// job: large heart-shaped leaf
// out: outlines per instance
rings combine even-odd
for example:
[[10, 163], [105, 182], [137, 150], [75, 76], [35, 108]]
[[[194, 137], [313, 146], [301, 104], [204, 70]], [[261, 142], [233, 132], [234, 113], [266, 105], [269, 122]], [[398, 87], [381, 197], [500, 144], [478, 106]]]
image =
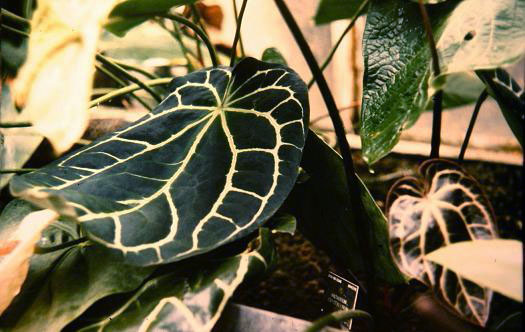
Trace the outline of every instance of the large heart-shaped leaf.
[[400, 179], [392, 188], [387, 201], [391, 252], [400, 269], [406, 274], [432, 287], [441, 298], [463, 317], [477, 324], [484, 326], [488, 318], [492, 291], [463, 278], [445, 267], [428, 260], [426, 255], [440, 248], [457, 242], [497, 238], [492, 208], [475, 179], [464, 172], [462, 168], [455, 164], [444, 160], [430, 160], [421, 165], [420, 170], [423, 180], [411, 177]]
[[171, 85], [172, 92], [153, 112], [140, 120], [38, 171], [13, 178], [10, 189], [14, 195], [22, 196], [42, 206], [57, 206], [66, 202], [60, 213], [70, 213], [74, 209], [83, 228], [90, 238], [122, 254], [128, 263], [144, 265], [173, 261], [205, 252], [250, 233], [270, 217], [282, 203], [292, 188], [296, 178], [306, 135], [309, 111], [306, 86], [296, 73], [284, 66], [264, 63], [248, 57], [233, 68], [213, 68], [199, 71], [174, 79]]
[[[364, 158], [370, 165], [387, 154], [397, 143], [401, 131], [415, 122], [427, 104], [427, 79], [429, 75], [430, 52], [418, 5], [409, 1], [388, 1], [372, 0], [368, 14], [363, 39], [363, 52], [365, 64], [361, 121], [361, 136]], [[444, 21], [455, 5], [454, 1], [434, 5], [429, 13], [433, 30], [437, 37]]]
[[82, 331], [153, 331], [160, 330], [184, 332], [204, 332], [211, 331], [237, 287], [250, 275], [257, 275], [268, 269], [274, 262], [276, 253], [270, 238], [270, 230], [266, 228], [261, 228], [259, 236], [248, 247], [253, 247], [238, 255], [213, 262], [209, 262], [201, 267], [197, 267], [163, 275], [147, 282], [125, 303], [110, 315], [91, 325], [80, 330]]
[[485, 84], [489, 93], [497, 102], [507, 123], [523, 148], [524, 142], [523, 143], [524, 135], [523, 130], [525, 123], [525, 90], [519, 86], [517, 82], [504, 70], [499, 68], [494, 70], [480, 70], [476, 72]]

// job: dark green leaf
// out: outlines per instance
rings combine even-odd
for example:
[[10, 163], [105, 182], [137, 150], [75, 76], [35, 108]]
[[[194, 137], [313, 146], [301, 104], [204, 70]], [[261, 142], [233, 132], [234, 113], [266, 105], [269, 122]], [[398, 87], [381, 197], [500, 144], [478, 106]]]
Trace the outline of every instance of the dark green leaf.
[[286, 61], [282, 55], [278, 50], [278, 49], [271, 47], [273, 48], [268, 48], [264, 50], [261, 60], [265, 62], [278, 64], [283, 65], [287, 65]]
[[368, 0], [321, 0], [318, 7], [315, 17], [315, 21], [316, 25], [328, 23], [336, 20], [345, 19], [353, 19], [359, 13], [362, 8], [368, 4]]
[[197, 0], [126, 0], [114, 7], [109, 16], [109, 20], [105, 27], [109, 31], [119, 36], [123, 36], [128, 31], [134, 27], [153, 17], [164, 14], [169, 11], [170, 8], [194, 3]]
[[[455, 108], [475, 103], [485, 86], [481, 80], [472, 73], [468, 72], [463, 72], [452, 74], [447, 76], [446, 83], [444, 85], [442, 105], [443, 109]], [[433, 110], [433, 105], [432, 100], [430, 99], [427, 105], [427, 110]]]
[[[414, 123], [427, 104], [427, 81], [429, 74], [428, 70], [430, 61], [429, 49], [418, 5], [409, 1], [385, 1], [373, 0], [368, 13], [364, 36], [363, 48], [365, 65], [363, 98], [362, 105], [361, 134], [364, 158], [370, 165], [387, 154], [397, 143], [401, 131]], [[456, 3], [446, 2], [442, 4], [434, 5], [429, 13], [434, 34], [439, 37], [440, 27]]]
[[463, 278], [447, 268], [427, 259], [427, 255], [441, 248], [457, 242], [486, 239], [493, 239], [497, 237], [492, 208], [476, 180], [464, 172], [462, 168], [449, 161], [434, 159], [423, 163], [420, 168], [421, 179], [410, 177], [401, 179], [393, 185], [387, 200], [388, 215], [391, 251], [398, 266], [405, 274], [430, 286], [441, 299], [459, 314], [472, 322], [482, 326], [487, 322], [492, 296], [492, 291]]
[[269, 229], [261, 228], [259, 237], [254, 240], [251, 246], [258, 248], [252, 251], [248, 250], [236, 256], [208, 263], [190, 270], [166, 274], [149, 281], [136, 292], [123, 306], [107, 317], [81, 330], [82, 331], [154, 331], [160, 330], [183, 332], [183, 331], [206, 332], [211, 330], [223, 311], [226, 304], [238, 286], [250, 275], [257, 275], [262, 273], [272, 265], [276, 254], [271, 242]]
[[503, 69], [497, 69], [495, 70], [480, 70], [476, 72], [486, 85], [488, 92], [497, 102], [507, 123], [523, 148], [523, 143], [523, 130], [525, 123], [525, 90], [518, 85], [516, 81]]
[[297, 176], [308, 123], [308, 103], [306, 86], [296, 73], [283, 66], [267, 64], [248, 57], [232, 69], [224, 67], [202, 70], [174, 79], [171, 85], [171, 93], [152, 113], [123, 129], [104, 137], [40, 170], [14, 178], [11, 182], [12, 193], [26, 198], [39, 205], [57, 209], [63, 214], [77, 215], [82, 227], [90, 238], [123, 255], [126, 261], [133, 264], [146, 265], [174, 261], [205, 252], [253, 232], [277, 210], [293, 187]]
[[370, 241], [376, 245], [374, 252], [367, 254], [374, 257], [375, 264], [374, 269], [377, 278], [390, 284], [399, 284], [406, 281], [392, 260], [387, 246], [388, 238], [386, 218], [378, 207], [364, 184], [360, 182], [361, 186], [362, 200], [369, 220], [357, 220], [355, 214], [349, 210], [350, 200], [346, 184], [342, 158], [314, 133], [310, 131], [305, 147], [301, 165], [309, 175], [309, 179], [303, 183], [295, 186], [285, 205], [297, 219], [299, 229], [308, 236], [310, 240], [324, 248], [334, 257], [346, 267], [351, 269], [356, 274], [364, 273], [364, 265], [358, 241], [358, 234], [356, 230], [356, 222], [370, 222], [375, 238]]
[[295, 233], [297, 226], [297, 220], [293, 215], [285, 213], [278, 213], [271, 218], [267, 224], [272, 230], [273, 233], [287, 233], [291, 235]]

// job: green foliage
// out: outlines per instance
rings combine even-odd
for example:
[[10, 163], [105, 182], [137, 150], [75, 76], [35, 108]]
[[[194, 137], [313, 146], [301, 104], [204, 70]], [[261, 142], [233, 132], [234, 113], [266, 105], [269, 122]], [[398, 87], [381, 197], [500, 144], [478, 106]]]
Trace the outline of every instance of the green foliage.
[[458, 275], [446, 265], [442, 265], [429, 261], [429, 254], [458, 242], [493, 239], [498, 236], [495, 228], [492, 207], [476, 181], [456, 164], [443, 160], [435, 159], [424, 162], [419, 169], [422, 178], [406, 177], [393, 184], [387, 201], [390, 245], [393, 256], [400, 269], [407, 275], [431, 287], [442, 300], [462, 316], [476, 324], [484, 326], [488, 320], [492, 291], [483, 284], [479, 285]]
[[524, 136], [523, 130], [525, 123], [525, 92], [509, 74], [502, 69], [498, 69], [494, 70], [479, 70], [476, 72], [485, 84], [489, 93], [497, 102], [507, 123], [522, 147]]
[[284, 58], [277, 48], [269, 48], [265, 49], [262, 55], [261, 60], [268, 63], [272, 63], [276, 64], [285, 65], [286, 67], [287, 63]]
[[151, 18], [164, 14], [174, 7], [195, 3], [197, 0], [127, 0], [118, 4], [110, 13], [108, 22], [104, 28], [118, 36], [124, 36], [129, 30]]
[[361, 196], [368, 220], [358, 220], [355, 213], [349, 210], [350, 200], [346, 183], [342, 158], [320, 138], [311, 131], [308, 136], [300, 166], [308, 173], [308, 179], [303, 183], [297, 184], [285, 204], [285, 210], [297, 217], [299, 229], [310, 238], [313, 243], [325, 248], [336, 259], [355, 274], [361, 274], [364, 270], [364, 263], [359, 253], [360, 249], [358, 239], [359, 235], [356, 230], [356, 224], [360, 222], [369, 222], [372, 226], [374, 237], [370, 242], [375, 244], [375, 251], [366, 254], [374, 257], [376, 278], [389, 284], [400, 284], [406, 281], [393, 262], [387, 246], [388, 236], [386, 219], [376, 204], [365, 185], [360, 181]]
[[356, 17], [364, 6], [368, 4], [369, 0], [321, 0], [317, 9], [315, 17], [315, 21], [316, 25], [328, 23], [336, 20], [345, 19], [352, 19]]
[[[174, 261], [205, 252], [249, 234], [270, 217], [286, 198], [296, 179], [308, 122], [308, 102], [305, 84], [292, 70], [279, 65], [267, 64], [248, 57], [233, 68], [214, 68], [194, 72], [186, 76], [177, 78], [171, 84], [171, 93], [152, 113], [136, 122], [81, 149], [35, 172], [13, 178], [11, 185], [11, 193], [29, 200], [40, 206], [58, 209], [62, 214], [75, 215], [89, 238], [122, 255], [126, 262], [138, 265], [149, 265]], [[148, 232], [139, 231], [146, 228]]]
[[[443, 88], [443, 98], [442, 105], [443, 109], [450, 109], [475, 103], [482, 91], [484, 90], [485, 86], [481, 80], [473, 73], [469, 72], [462, 72], [448, 75], [446, 83]], [[429, 98], [426, 110], [433, 110], [433, 101]]]
[[[421, 18], [417, 4], [406, 1], [372, 1], [368, 14], [363, 40], [363, 47], [365, 66], [363, 99], [361, 112], [361, 136], [364, 158], [370, 165], [384, 156], [395, 146], [402, 130], [415, 122], [427, 104], [427, 80], [429, 73], [430, 52]], [[437, 33], [448, 15], [454, 7], [448, 3], [433, 6], [430, 15], [433, 30]]]

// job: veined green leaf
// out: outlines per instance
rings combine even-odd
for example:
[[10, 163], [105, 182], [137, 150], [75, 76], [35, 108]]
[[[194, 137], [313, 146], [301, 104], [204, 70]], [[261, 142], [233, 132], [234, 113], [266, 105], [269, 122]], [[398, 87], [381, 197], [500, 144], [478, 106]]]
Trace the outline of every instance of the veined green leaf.
[[209, 263], [195, 269], [185, 269], [183, 273], [178, 272], [167, 274], [150, 280], [143, 286], [121, 307], [108, 317], [81, 330], [85, 332], [90, 331], [150, 331], [163, 330], [183, 332], [206, 332], [211, 330], [219, 318], [226, 304], [238, 286], [250, 275], [257, 275], [268, 269], [273, 263], [276, 253], [271, 242], [269, 229], [261, 228], [259, 235], [249, 247], [257, 247], [253, 251], [249, 249], [236, 256]]
[[515, 240], [494, 239], [492, 240], [466, 241], [453, 244], [443, 247], [432, 252], [425, 258], [443, 266], [455, 272], [459, 275], [473, 282], [496, 291], [517, 301], [523, 302], [523, 246], [522, 242]]
[[108, 22], [106, 24], [105, 28], [116, 35], [120, 36], [124, 36], [127, 31], [153, 17], [166, 13], [173, 7], [178, 7], [183, 5], [192, 4], [198, 0], [125, 0], [117, 5], [110, 13]]
[[174, 261], [205, 252], [250, 233], [268, 219], [280, 206], [291, 190], [296, 178], [306, 135], [309, 111], [306, 86], [296, 73], [283, 66], [264, 63], [248, 57], [233, 68], [213, 68], [199, 71], [174, 79], [171, 85], [172, 92], [154, 111], [138, 121], [114, 133], [99, 139], [82, 149], [38, 171], [13, 178], [10, 189], [14, 195], [21, 196], [39, 205], [56, 208], [63, 214], [76, 214], [81, 225], [91, 239], [121, 254], [129, 264], [148, 265]]
[[328, 23], [336, 20], [345, 19], [351, 19], [355, 18], [363, 7], [367, 5], [368, 0], [320, 0], [315, 17], [315, 23], [318, 25]]
[[440, 58], [440, 67], [442, 75], [459, 72], [481, 69], [489, 69], [513, 63], [520, 59], [525, 53], [525, 31], [524, 27], [525, 17], [525, 0], [501, 0], [495, 1], [473, 0], [466, 0], [460, 2], [451, 14], [436, 45]]
[[404, 177], [393, 185], [388, 196], [387, 202], [391, 252], [400, 269], [407, 275], [420, 281], [431, 287], [440, 298], [463, 317], [483, 327], [488, 320], [492, 294], [491, 290], [459, 276], [445, 265], [440, 265], [428, 260], [428, 255], [435, 251], [461, 241], [492, 239], [497, 238], [492, 208], [475, 179], [465, 173], [463, 169], [454, 163], [443, 160], [435, 159], [424, 162], [420, 168], [421, 179], [413, 177]]
[[310, 132], [307, 138], [301, 165], [308, 174], [308, 178], [304, 183], [296, 184], [283, 209], [296, 217], [299, 229], [313, 242], [326, 250], [347, 268], [356, 274], [364, 273], [365, 267], [360, 250], [358, 235], [356, 228], [357, 222], [366, 222], [370, 223], [375, 238], [369, 241], [377, 246], [369, 255], [374, 257], [374, 270], [377, 279], [392, 285], [405, 283], [405, 279], [398, 269], [393, 261], [387, 246], [388, 240], [387, 222], [385, 217], [375, 202], [365, 185], [361, 181], [361, 198], [364, 205], [368, 220], [357, 220], [355, 213], [349, 209], [350, 203], [342, 159], [339, 154], [314, 133]]
[[265, 62], [279, 64], [283, 65], [287, 65], [287, 62], [277, 48], [272, 47], [270, 48], [265, 49], [262, 55], [261, 60]]
[[525, 90], [519, 86], [507, 72], [500, 68], [493, 70], [480, 70], [476, 72], [485, 84], [489, 93], [497, 102], [507, 123], [523, 148], [524, 131], [523, 130], [525, 123]]
[[[369, 10], [363, 40], [363, 47], [365, 66], [361, 122], [361, 136], [364, 158], [370, 165], [387, 154], [396, 144], [403, 129], [412, 125], [417, 119], [426, 106], [428, 98], [427, 91], [427, 82], [430, 57], [429, 48], [418, 5], [409, 1], [387, 1], [373, 0]], [[443, 23], [456, 4], [455, 2], [446, 2], [442, 4], [433, 5], [429, 12], [434, 35], [438, 36]]]

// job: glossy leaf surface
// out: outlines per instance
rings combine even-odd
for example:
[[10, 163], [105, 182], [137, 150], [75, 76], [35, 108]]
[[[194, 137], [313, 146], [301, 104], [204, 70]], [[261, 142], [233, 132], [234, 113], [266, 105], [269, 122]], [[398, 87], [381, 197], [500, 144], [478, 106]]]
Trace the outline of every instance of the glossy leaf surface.
[[316, 25], [328, 23], [336, 20], [345, 19], [353, 19], [368, 2], [367, 0], [354, 0], [350, 1], [344, 0], [320, 0], [315, 17], [315, 21]]
[[161, 330], [183, 332], [206, 332], [211, 330], [219, 318], [226, 304], [238, 286], [250, 275], [257, 275], [264, 272], [272, 264], [276, 254], [271, 242], [269, 229], [262, 228], [258, 237], [252, 243], [253, 250], [248, 249], [239, 255], [213, 262], [208, 262], [204, 266], [195, 268], [182, 273], [170, 273], [150, 280], [143, 286], [121, 307], [108, 317], [81, 330], [82, 331], [156, 331]]
[[[373, 0], [368, 13], [363, 39], [363, 49], [365, 65], [361, 122], [361, 138], [363, 146], [363, 155], [368, 164], [372, 164], [387, 154], [396, 144], [403, 129], [412, 125], [417, 119], [427, 104], [427, 82], [430, 59], [429, 48], [419, 10], [418, 5], [409, 1], [383, 1]], [[433, 31], [437, 37], [441, 27], [447, 16], [453, 8], [449, 1], [442, 4], [433, 5], [430, 14]]]
[[523, 302], [523, 245], [521, 241], [513, 240], [493, 239], [495, 240], [465, 241], [449, 245], [434, 251], [427, 255], [427, 259], [446, 267], [461, 276], [478, 284], [496, 291], [517, 301]]
[[341, 156], [313, 132], [309, 132], [301, 165], [308, 175], [308, 179], [296, 185], [283, 207], [283, 211], [288, 211], [297, 218], [298, 227], [312, 242], [325, 250], [343, 266], [350, 269], [355, 274], [361, 275], [365, 270], [360, 249], [356, 223], [361, 222], [370, 222], [374, 238], [369, 240], [375, 244], [374, 251], [368, 255], [373, 255], [375, 264], [374, 269], [377, 279], [389, 284], [401, 284], [405, 282], [404, 276], [400, 273], [392, 259], [387, 246], [388, 238], [387, 221], [365, 185], [361, 181], [361, 199], [369, 220], [358, 220], [355, 213], [350, 208], [350, 198], [347, 189], [343, 163]]
[[505, 71], [501, 69], [496, 69], [494, 70], [483, 70], [477, 71], [478, 76], [482, 79], [486, 86], [489, 93], [497, 102], [507, 123], [523, 148], [524, 133], [523, 130], [525, 123], [525, 90], [519, 86], [515, 80]]
[[71, 155], [35, 172], [14, 178], [11, 183], [11, 192], [44, 206], [51, 206], [66, 214], [76, 213], [83, 228], [90, 238], [123, 255], [126, 261], [133, 264], [146, 265], [173, 261], [205, 252], [252, 232], [276, 211], [291, 190], [297, 176], [307, 128], [308, 114], [308, 102], [305, 83], [294, 72], [283, 66], [267, 64], [248, 57], [233, 68], [215, 68], [194, 72], [186, 76], [174, 79], [171, 85], [172, 92], [152, 113], [125, 128], [98, 140]]
[[451, 162], [435, 159], [423, 163], [420, 168], [421, 179], [410, 177], [399, 180], [391, 189], [387, 202], [391, 252], [400, 269], [407, 275], [432, 287], [439, 297], [465, 318], [483, 327], [487, 321], [492, 297], [492, 291], [463, 278], [445, 266], [438, 265], [428, 260], [427, 255], [438, 249], [458, 242], [497, 238], [492, 208], [476, 181], [457, 165]]

